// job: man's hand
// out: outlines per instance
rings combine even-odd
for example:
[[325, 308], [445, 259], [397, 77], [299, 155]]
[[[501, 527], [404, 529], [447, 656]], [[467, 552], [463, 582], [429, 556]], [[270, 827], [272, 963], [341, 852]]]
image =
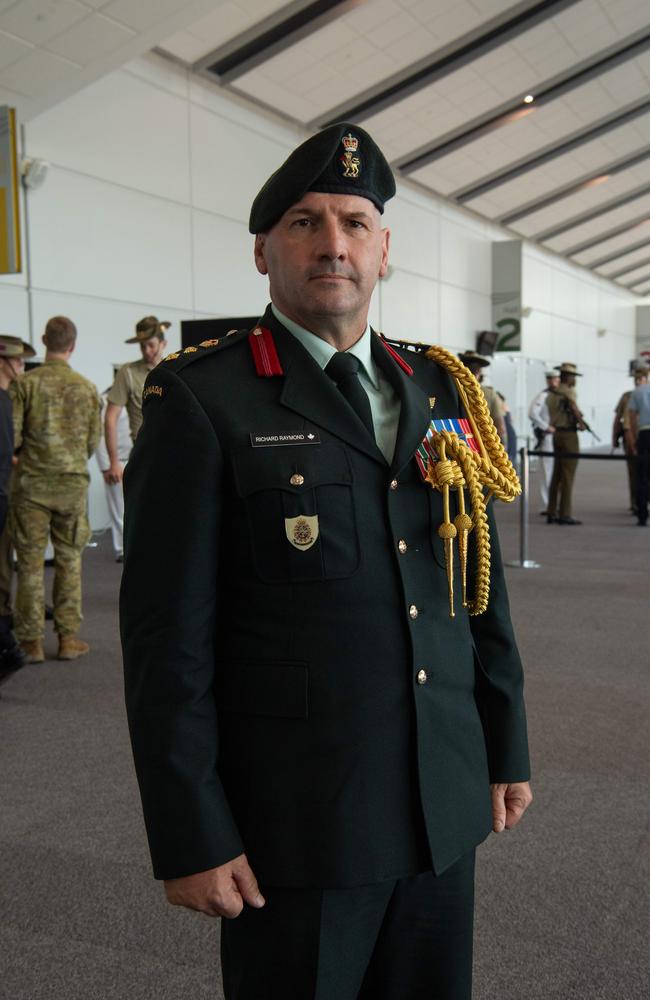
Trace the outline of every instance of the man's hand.
[[120, 462], [116, 462], [111, 465], [109, 469], [103, 472], [103, 476], [106, 483], [113, 485], [122, 482], [124, 466]]
[[259, 890], [256, 879], [244, 853], [234, 859], [219, 867], [185, 877], [164, 881], [164, 888], [169, 903], [186, 907], [214, 917], [218, 916], [233, 918], [239, 916], [245, 903], [258, 909], [265, 905], [265, 901]]
[[510, 829], [517, 825], [523, 814], [532, 801], [533, 797], [529, 782], [520, 782], [509, 784], [494, 784], [490, 786], [491, 790], [493, 821], [493, 831], [499, 833], [506, 829]]

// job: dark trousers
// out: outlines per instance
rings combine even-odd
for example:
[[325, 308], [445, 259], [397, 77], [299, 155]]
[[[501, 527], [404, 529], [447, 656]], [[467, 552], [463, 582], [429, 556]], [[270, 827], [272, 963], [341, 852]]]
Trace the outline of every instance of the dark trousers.
[[437, 877], [429, 873], [357, 888], [332, 890], [261, 888], [267, 903], [262, 910], [245, 909], [236, 920], [222, 920], [221, 953], [225, 1000], [436, 1000], [471, 1000], [474, 890], [474, 850]]
[[650, 430], [642, 430], [638, 432], [637, 441], [636, 497], [637, 516], [640, 523], [646, 523], [648, 518], [648, 506], [650, 483]]
[[[556, 430], [553, 436], [553, 446], [555, 457], [551, 482], [549, 489], [548, 514], [562, 518], [568, 518], [572, 516], [572, 492], [578, 461], [577, 459], [568, 459], [561, 457], [567, 453], [575, 453], [579, 451], [579, 441], [577, 432], [570, 430]], [[559, 511], [558, 508], [558, 494], [559, 496]]]

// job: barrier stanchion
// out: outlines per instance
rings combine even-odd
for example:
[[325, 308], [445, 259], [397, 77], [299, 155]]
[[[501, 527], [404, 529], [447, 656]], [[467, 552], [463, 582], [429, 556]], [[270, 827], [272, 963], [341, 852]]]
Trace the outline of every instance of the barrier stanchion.
[[533, 560], [528, 559], [528, 520], [529, 498], [529, 451], [528, 444], [519, 448], [520, 462], [520, 478], [522, 486], [522, 493], [520, 499], [520, 560], [509, 561], [505, 564], [510, 567], [528, 569], [541, 568], [541, 564]]

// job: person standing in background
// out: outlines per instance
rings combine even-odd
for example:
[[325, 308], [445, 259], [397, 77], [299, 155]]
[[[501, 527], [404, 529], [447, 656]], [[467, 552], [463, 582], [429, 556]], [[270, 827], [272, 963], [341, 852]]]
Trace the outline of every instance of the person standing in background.
[[106, 447], [110, 464], [104, 477], [107, 484], [119, 484], [122, 480], [124, 465], [119, 456], [118, 435], [117, 426], [121, 410], [124, 406], [128, 416], [132, 443], [136, 438], [142, 423], [142, 392], [147, 375], [162, 360], [167, 344], [165, 335], [171, 324], [165, 321], [160, 323], [156, 316], [146, 316], [136, 324], [135, 336], [126, 340], [127, 344], [139, 344], [142, 358], [121, 367], [108, 394], [104, 425]]
[[[0, 545], [11, 550], [10, 534], [5, 531], [9, 498], [9, 488], [14, 458], [13, 406], [9, 390], [18, 378], [23, 374], [25, 358], [32, 358], [35, 354], [34, 348], [17, 337], [0, 334]], [[13, 619], [10, 607], [8, 613], [0, 607], [0, 680], [25, 664], [25, 658], [16, 641], [12, 631]]]
[[487, 403], [490, 415], [497, 429], [499, 435], [503, 443], [507, 445], [507, 432], [503, 409], [495, 389], [491, 386], [485, 384], [484, 379], [483, 369], [491, 364], [488, 358], [472, 350], [461, 352], [458, 356], [463, 364], [469, 369], [479, 382]]
[[[104, 436], [101, 436], [95, 456], [104, 480], [105, 494], [109, 515], [112, 539], [116, 562], [123, 562], [123, 526], [124, 502], [122, 484], [111, 482], [110, 468], [111, 464]], [[116, 431], [117, 437], [117, 455], [119, 463], [124, 466], [128, 460], [132, 445], [127, 412], [125, 408], [119, 407]], [[102, 418], [104, 418], [108, 402], [108, 396], [111, 390], [112, 385], [101, 394]], [[122, 366], [114, 365], [114, 376]]]
[[[547, 371], [545, 375], [546, 381], [546, 387], [537, 394], [531, 403], [529, 409], [529, 419], [531, 420], [536, 438], [536, 450], [547, 452], [552, 450], [554, 427], [550, 422], [548, 407], [548, 391], [559, 386], [560, 380], [559, 375], [553, 371]], [[553, 471], [553, 456], [540, 456], [540, 494], [542, 506], [541, 515], [546, 516], [548, 512], [548, 504], [549, 486]]]
[[645, 383], [638, 386], [632, 391], [628, 406], [630, 429], [634, 452], [637, 458], [636, 479], [636, 501], [637, 525], [646, 526], [648, 519], [648, 505], [650, 482], [650, 386], [647, 382], [647, 375]]
[[[627, 390], [620, 398], [615, 409], [615, 413], [612, 430], [612, 448], [616, 449], [621, 442], [626, 456], [630, 502], [630, 513], [637, 514], [636, 486], [636, 471], [637, 457], [635, 451], [635, 441], [631, 431], [628, 409], [629, 403], [633, 390]], [[648, 379], [648, 369], [640, 365], [634, 367], [632, 372], [635, 388], [646, 384]]]
[[553, 436], [553, 447], [555, 455], [552, 479], [550, 484], [547, 517], [547, 524], [578, 525], [583, 523], [572, 516], [572, 495], [578, 459], [563, 457], [569, 454], [575, 454], [579, 452], [578, 430], [586, 430], [582, 414], [578, 407], [575, 386], [577, 377], [581, 377], [574, 363], [565, 363], [555, 367], [560, 373], [560, 385], [556, 388], [550, 389], [547, 395], [547, 401], [550, 423], [555, 429]]
[[65, 316], [56, 316], [48, 320], [43, 337], [46, 350], [45, 363], [18, 380], [14, 403], [14, 430], [19, 459], [10, 513], [10, 527], [18, 560], [15, 614], [15, 632], [28, 662], [44, 662], [44, 555], [49, 533], [54, 546], [54, 625], [59, 637], [57, 659], [71, 660], [87, 653], [90, 647], [76, 636], [82, 619], [81, 604], [81, 556], [91, 534], [87, 516], [88, 471], [87, 463], [97, 446], [101, 430], [99, 397], [93, 384], [71, 368], [69, 362], [76, 343], [77, 331], [73, 322]]

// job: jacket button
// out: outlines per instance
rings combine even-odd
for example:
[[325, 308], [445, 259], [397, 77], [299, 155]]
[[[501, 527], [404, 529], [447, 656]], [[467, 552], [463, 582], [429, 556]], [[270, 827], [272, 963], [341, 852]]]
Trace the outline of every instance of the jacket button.
[[420, 669], [417, 674], [416, 678], [419, 685], [425, 685], [428, 679], [426, 671], [424, 669]]
[[406, 552], [408, 547], [407, 543], [404, 539], [400, 539], [398, 542], [398, 549], [401, 554], [407, 553]]
[[398, 488], [398, 483], [397, 479], [393, 479], [390, 483], [390, 489], [394, 491]]
[[419, 611], [416, 605], [412, 604], [409, 608], [408, 612], [411, 619], [415, 620], [418, 617]]
[[298, 473], [291, 475], [290, 484], [294, 486], [300, 486], [304, 484], [304, 476]]

